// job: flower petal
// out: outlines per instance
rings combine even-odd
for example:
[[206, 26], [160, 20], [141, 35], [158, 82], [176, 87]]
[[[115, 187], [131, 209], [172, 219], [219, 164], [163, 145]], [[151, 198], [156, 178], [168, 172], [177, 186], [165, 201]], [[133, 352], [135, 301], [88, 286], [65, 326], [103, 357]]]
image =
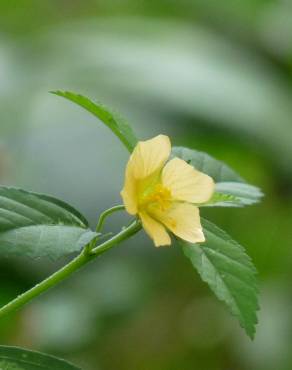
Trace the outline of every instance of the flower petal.
[[143, 227], [146, 232], [153, 240], [156, 247], [170, 245], [171, 243], [171, 239], [164, 226], [155, 220], [149, 215], [145, 212], [141, 212], [139, 215], [141, 219]]
[[137, 214], [138, 210], [138, 202], [137, 185], [137, 181], [133, 176], [132, 172], [127, 166], [125, 177], [125, 182], [123, 190], [121, 191], [121, 195], [127, 212], [132, 215], [133, 215]]
[[154, 138], [146, 141], [142, 141], [138, 143], [129, 159], [126, 169], [124, 188], [121, 193], [127, 212], [133, 215], [138, 212], [138, 203], [139, 195], [143, 193], [146, 188], [150, 186], [158, 180], [158, 175], [170, 155], [171, 145], [168, 136], [163, 135], [159, 135]]
[[152, 139], [145, 141], [140, 141], [135, 148], [131, 156], [128, 164], [131, 169], [133, 176], [137, 179], [144, 179], [158, 170], [161, 170], [163, 166], [169, 157], [170, 156], [171, 146], [169, 137], [165, 135], [158, 135]]
[[213, 194], [215, 186], [213, 179], [209, 176], [197, 170], [183, 160], [178, 158], [174, 158], [167, 163], [162, 172], [162, 184], [170, 190], [174, 200], [182, 201], [199, 204], [207, 202]]
[[191, 204], [185, 203], [174, 203], [167, 211], [162, 211], [157, 209], [151, 214], [155, 219], [159, 221], [163, 224], [177, 236], [184, 240], [193, 243], [205, 242], [205, 239], [200, 221], [199, 208]]

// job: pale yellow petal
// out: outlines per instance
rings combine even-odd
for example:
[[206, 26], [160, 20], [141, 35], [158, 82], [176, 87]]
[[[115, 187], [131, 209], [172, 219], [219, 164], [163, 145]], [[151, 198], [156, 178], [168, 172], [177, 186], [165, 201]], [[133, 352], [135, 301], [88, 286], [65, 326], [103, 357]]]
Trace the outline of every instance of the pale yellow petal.
[[146, 141], [142, 141], [138, 143], [129, 159], [126, 169], [124, 188], [121, 193], [127, 212], [133, 215], [138, 212], [138, 200], [144, 192], [158, 181], [162, 168], [169, 157], [171, 149], [170, 139], [164, 135], [159, 135], [154, 138]]
[[158, 221], [162, 223], [171, 231], [177, 236], [182, 239], [189, 242], [194, 243], [204, 242], [205, 239], [200, 221], [199, 208], [191, 204], [185, 203], [174, 203], [168, 210], [162, 211], [158, 209], [151, 214]]
[[140, 141], [135, 148], [130, 158], [128, 166], [130, 167], [133, 175], [136, 179], [144, 179], [156, 172], [161, 170], [170, 155], [171, 145], [169, 137], [165, 135], [158, 135], [152, 139], [145, 141]]
[[121, 195], [127, 212], [132, 215], [133, 215], [137, 214], [138, 210], [138, 202], [137, 181], [133, 176], [131, 172], [127, 167], [125, 177], [125, 182], [123, 190], [121, 191]]
[[171, 244], [171, 239], [164, 226], [155, 220], [145, 212], [141, 212], [139, 215], [141, 219], [143, 228], [150, 237], [153, 240], [156, 247], [162, 246], [166, 246]]
[[169, 189], [174, 200], [182, 201], [199, 204], [207, 202], [212, 197], [215, 186], [213, 179], [209, 176], [199, 171], [181, 159], [177, 158], [174, 158], [167, 163], [162, 172], [162, 182], [165, 187]]

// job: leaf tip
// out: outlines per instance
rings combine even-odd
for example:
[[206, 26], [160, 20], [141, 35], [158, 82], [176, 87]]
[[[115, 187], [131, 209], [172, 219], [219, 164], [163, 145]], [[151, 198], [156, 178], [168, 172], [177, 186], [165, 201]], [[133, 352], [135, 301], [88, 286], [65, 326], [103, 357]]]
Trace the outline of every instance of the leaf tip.
[[66, 97], [67, 94], [70, 94], [70, 92], [61, 90], [53, 90], [49, 91], [49, 94], [58, 95], [56, 96]]

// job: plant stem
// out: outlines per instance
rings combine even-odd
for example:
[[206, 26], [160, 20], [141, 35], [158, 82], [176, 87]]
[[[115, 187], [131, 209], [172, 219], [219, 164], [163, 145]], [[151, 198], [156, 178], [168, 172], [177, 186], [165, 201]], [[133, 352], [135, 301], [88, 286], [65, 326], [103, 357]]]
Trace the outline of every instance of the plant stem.
[[86, 247], [81, 254], [62, 268], [46, 279], [18, 297], [0, 309], [0, 318], [20, 308], [26, 304], [31, 300], [49, 289], [54, 286], [68, 277], [76, 271], [85, 265], [90, 262], [98, 256], [121, 242], [129, 238], [140, 230], [141, 226], [139, 221], [134, 221], [131, 225], [126, 228], [122, 229], [122, 231], [110, 239], [101, 244], [101, 245], [90, 251], [90, 253], [86, 253]]
[[123, 228], [120, 233], [119, 233], [112, 238], [108, 240], [91, 250], [90, 253], [94, 255], [98, 255], [103, 253], [114, 246], [115, 244], [120, 243], [135, 234], [141, 229], [141, 225], [140, 221], [136, 220], [127, 227]]
[[97, 232], [100, 232], [107, 217], [111, 214], [115, 212], [120, 211], [125, 209], [125, 206], [123, 205], [118, 205], [104, 211], [101, 215], [100, 215], [98, 223], [96, 229]]

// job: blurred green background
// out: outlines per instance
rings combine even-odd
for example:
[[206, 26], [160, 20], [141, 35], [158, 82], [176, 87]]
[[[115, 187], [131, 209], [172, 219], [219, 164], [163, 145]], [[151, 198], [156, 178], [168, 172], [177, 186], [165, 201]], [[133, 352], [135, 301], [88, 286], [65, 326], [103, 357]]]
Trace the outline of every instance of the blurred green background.
[[[140, 138], [145, 139], [160, 133], [168, 133], [175, 145], [184, 145], [205, 151], [227, 162], [249, 181], [261, 187], [267, 195], [263, 203], [252, 208], [208, 210], [203, 213], [223, 228], [246, 247], [258, 268], [261, 287], [261, 309], [256, 339], [252, 343], [199, 278], [178, 247], [155, 249], [144, 234], [108, 253], [61, 285], [33, 302], [20, 312], [1, 321], [0, 332], [1, 344], [17, 345], [47, 352], [68, 359], [87, 370], [292, 370], [292, 306], [292, 226], [292, 122], [292, 1], [258, 0], [147, 0], [40, 0], [0, 0], [0, 182], [51, 194], [64, 199], [77, 207], [94, 223], [102, 210], [120, 202], [119, 192], [122, 186], [127, 153], [115, 137], [89, 114], [61, 98], [48, 94], [49, 90], [66, 89], [82, 93], [113, 107], [129, 120]], [[66, 261], [37, 260], [15, 259], [0, 260], [1, 295], [0, 304], [4, 303], [42, 279]], [[108, 230], [118, 230], [125, 218], [115, 215], [107, 225]]]

